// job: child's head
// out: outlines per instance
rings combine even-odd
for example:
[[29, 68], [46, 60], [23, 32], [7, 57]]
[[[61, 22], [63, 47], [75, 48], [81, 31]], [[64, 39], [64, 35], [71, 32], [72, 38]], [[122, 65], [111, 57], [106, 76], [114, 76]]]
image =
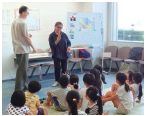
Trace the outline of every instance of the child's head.
[[[95, 87], [89, 87], [86, 91], [86, 99], [90, 101], [89, 102], [93, 101], [91, 102], [97, 102], [99, 115], [102, 115], [103, 109], [102, 105], [102, 101], [98, 91]], [[88, 113], [88, 108], [86, 111], [87, 115]]]
[[94, 84], [95, 79], [94, 75], [90, 73], [86, 73], [83, 77], [83, 81], [85, 86], [88, 87], [86, 86], [90, 86]]
[[102, 73], [102, 66], [98, 64], [93, 67], [98, 70], [99, 70], [101, 75], [101, 79], [104, 84], [106, 84], [105, 79], [105, 77]]
[[69, 110], [70, 110], [69, 115], [78, 115], [78, 106], [80, 101], [80, 97], [79, 92], [75, 90], [72, 90], [68, 92], [66, 96], [66, 100], [68, 104]]
[[91, 73], [94, 75], [95, 79], [95, 81], [93, 85], [99, 89], [101, 88], [102, 83], [101, 82], [100, 75], [100, 71], [94, 68], [90, 70], [90, 74]]
[[114, 92], [118, 90], [119, 85], [117, 83], [113, 83], [111, 89], [112, 92]]
[[75, 74], [71, 74], [70, 77], [70, 84], [75, 86], [73, 87], [76, 89], [78, 89], [79, 77]]
[[120, 85], [124, 85], [125, 83], [125, 88], [126, 92], [130, 91], [130, 90], [129, 86], [126, 82], [127, 77], [126, 74], [125, 74], [121, 72], [120, 72], [116, 74], [116, 82]]
[[127, 75], [127, 79], [131, 85], [133, 82], [132, 78], [133, 76], [133, 71], [129, 71], [125, 74]]
[[143, 76], [140, 72], [137, 72], [133, 74], [133, 80], [136, 84], [140, 84], [142, 82]]
[[138, 99], [141, 99], [143, 93], [142, 92], [142, 87], [141, 83], [143, 78], [143, 75], [141, 73], [137, 72], [133, 74], [133, 79], [134, 83], [139, 84], [139, 92]]
[[28, 91], [32, 93], [36, 93], [36, 92], [40, 91], [41, 87], [41, 83], [40, 85], [39, 81], [33, 80], [28, 84]]
[[24, 105], [26, 101], [25, 94], [22, 90], [18, 90], [14, 92], [11, 97], [11, 104], [16, 107], [20, 107], [24, 106]]
[[93, 67], [101, 72], [99, 73], [102, 74], [102, 66], [98, 64]]
[[66, 75], [62, 75], [59, 80], [59, 82], [62, 88], [66, 88], [69, 82], [68, 76]]

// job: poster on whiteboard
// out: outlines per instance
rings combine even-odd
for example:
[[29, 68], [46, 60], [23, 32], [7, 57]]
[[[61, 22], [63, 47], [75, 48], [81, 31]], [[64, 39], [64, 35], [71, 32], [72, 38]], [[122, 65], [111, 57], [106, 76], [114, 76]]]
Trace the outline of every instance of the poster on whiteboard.
[[67, 34], [69, 38], [72, 43], [72, 45], [87, 44], [94, 44], [92, 43], [96, 44], [96, 47], [102, 47], [102, 32], [101, 32], [103, 27], [102, 22], [103, 21], [102, 17], [102, 13], [88, 13], [68, 12], [67, 15]]

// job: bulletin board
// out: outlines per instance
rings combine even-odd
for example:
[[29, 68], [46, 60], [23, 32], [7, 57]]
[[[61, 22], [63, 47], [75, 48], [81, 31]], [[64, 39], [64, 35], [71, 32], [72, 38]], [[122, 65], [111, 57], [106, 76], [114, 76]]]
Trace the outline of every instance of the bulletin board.
[[103, 18], [102, 13], [88, 13], [68, 12], [67, 15], [67, 34], [73, 46], [75, 45], [88, 44], [93, 44], [98, 47], [101, 47], [102, 49], [102, 34]]

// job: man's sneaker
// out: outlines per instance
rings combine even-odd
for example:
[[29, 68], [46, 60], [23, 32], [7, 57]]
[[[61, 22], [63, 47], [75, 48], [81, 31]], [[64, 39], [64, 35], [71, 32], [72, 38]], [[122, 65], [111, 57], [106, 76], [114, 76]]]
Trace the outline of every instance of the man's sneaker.
[[52, 86], [53, 87], [60, 85], [59, 84], [56, 80]]

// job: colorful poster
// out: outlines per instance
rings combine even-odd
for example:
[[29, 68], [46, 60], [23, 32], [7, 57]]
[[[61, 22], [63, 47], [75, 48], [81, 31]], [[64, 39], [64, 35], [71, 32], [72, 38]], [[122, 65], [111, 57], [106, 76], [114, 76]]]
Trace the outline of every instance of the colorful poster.
[[95, 31], [95, 18], [80, 18], [79, 22], [80, 26], [79, 31]]

